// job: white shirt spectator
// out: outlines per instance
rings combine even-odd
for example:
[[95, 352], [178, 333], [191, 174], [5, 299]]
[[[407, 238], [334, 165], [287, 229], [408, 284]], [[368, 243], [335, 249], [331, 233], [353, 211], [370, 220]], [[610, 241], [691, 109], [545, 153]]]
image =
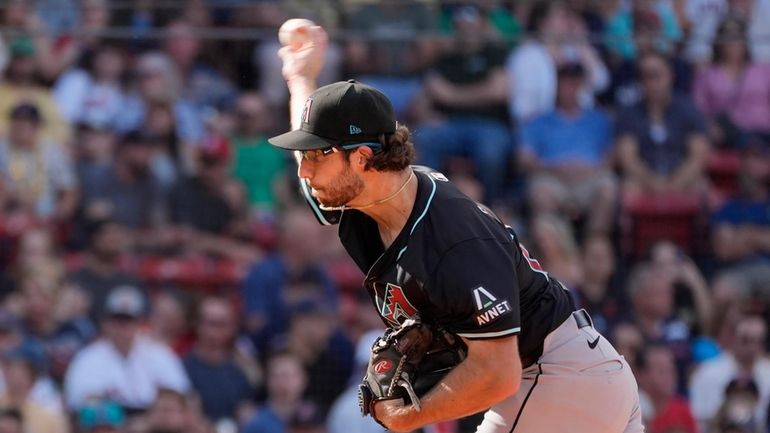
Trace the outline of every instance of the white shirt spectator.
[[[725, 390], [730, 381], [739, 375], [737, 363], [733, 356], [727, 352], [713, 359], [704, 362], [697, 367], [691, 376], [689, 389], [690, 395], [690, 403], [693, 414], [702, 428], [714, 417], [724, 401]], [[753, 369], [753, 379], [757, 384], [760, 396], [756, 414], [758, 420], [766, 420], [768, 401], [770, 401], [770, 360], [761, 357], [755, 363]]]
[[91, 344], [76, 355], [67, 372], [64, 386], [66, 403], [70, 409], [78, 409], [91, 398], [112, 398], [122, 405], [132, 408], [147, 408], [154, 400], [158, 388], [166, 388], [185, 393], [191, 388], [183, 366], [179, 359], [166, 345], [141, 335], [136, 337], [133, 347], [128, 357], [124, 358], [109, 341], [102, 339]]
[[69, 122], [76, 123], [81, 122], [112, 126], [116, 125], [117, 119], [124, 107], [126, 97], [119, 85], [96, 82], [89, 73], [81, 69], [66, 71], [57, 81], [53, 90], [54, 99], [63, 118]]
[[[553, 58], [544, 45], [534, 40], [529, 40], [522, 43], [508, 58], [506, 68], [510, 83], [511, 93], [509, 100], [509, 110], [515, 120], [521, 122], [552, 111], [555, 106], [557, 85], [557, 65]], [[561, 49], [561, 56], [565, 62], [582, 62], [586, 72], [586, 83], [580, 95], [580, 103], [583, 108], [588, 108], [593, 106], [595, 92], [603, 90], [609, 85], [609, 73], [605, 65], [594, 55], [595, 61], [587, 63], [582, 61], [577, 47], [570, 45], [563, 45]]]

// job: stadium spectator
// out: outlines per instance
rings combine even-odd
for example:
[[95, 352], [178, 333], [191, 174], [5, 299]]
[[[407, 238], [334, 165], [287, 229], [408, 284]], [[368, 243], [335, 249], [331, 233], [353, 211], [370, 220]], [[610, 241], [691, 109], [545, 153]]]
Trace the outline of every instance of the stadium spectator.
[[630, 322], [620, 322], [612, 329], [611, 340], [613, 344], [621, 355], [625, 358], [631, 367], [635, 374], [638, 374], [638, 368], [637, 361], [645, 345], [644, 338], [638, 326]]
[[728, 12], [729, 0], [687, 0], [683, 9], [683, 26], [688, 36], [683, 52], [687, 61], [699, 66], [711, 60], [713, 40], [721, 23]]
[[[503, 4], [504, 2], [496, 0], [479, 1], [469, 2], [473, 7], [478, 8], [484, 23], [484, 31], [488, 33], [495, 38], [503, 40], [507, 47], [512, 47], [516, 41], [520, 38], [524, 30], [517, 16]], [[453, 16], [457, 9], [467, 5], [461, 3], [445, 2], [441, 6], [441, 12], [438, 26], [440, 30], [451, 35], [456, 35], [457, 27], [454, 21]]]
[[[727, 274], [736, 282], [735, 288], [741, 291], [733, 293], [734, 300], [740, 300], [752, 295], [758, 295], [763, 299], [770, 293], [766, 288], [770, 276], [770, 264], [767, 259], [770, 246], [766, 241], [770, 235], [770, 218], [765, 210], [770, 202], [770, 190], [767, 185], [770, 178], [770, 158], [767, 146], [759, 143], [750, 143], [740, 152], [739, 191], [724, 202], [711, 216], [711, 227], [713, 254], [722, 273]], [[715, 295], [725, 292], [717, 291]]]
[[[689, 58], [698, 64], [706, 62], [710, 60], [712, 53], [711, 49], [717, 37], [719, 27], [725, 17], [737, 17], [747, 23], [747, 30], [746, 34], [751, 58], [757, 62], [767, 62], [770, 58], [770, 43], [768, 39], [770, 28], [770, 3], [760, 0], [725, 1], [721, 2], [714, 0], [702, 0], [698, 3], [707, 4], [698, 10], [695, 16], [698, 23], [698, 30], [690, 31], [691, 39], [688, 44], [686, 52]], [[698, 4], [694, 0], [689, 1]], [[709, 10], [704, 12], [704, 8]]]
[[385, 429], [370, 417], [362, 417], [358, 408], [358, 392], [359, 378], [363, 377], [371, 355], [371, 348], [377, 337], [383, 334], [381, 330], [377, 329], [363, 334], [358, 341], [355, 352], [355, 368], [348, 382], [348, 387], [334, 402], [329, 412], [326, 428], [328, 433], [348, 433], [352, 431], [360, 433], [386, 433]]
[[151, 299], [148, 323], [148, 332], [153, 338], [169, 347], [180, 357], [185, 356], [191, 348], [194, 340], [193, 329], [193, 322], [196, 318], [194, 300], [190, 292], [172, 287], [166, 287], [160, 290], [156, 290]]
[[237, 414], [250, 406], [255, 393], [246, 375], [237, 362], [234, 344], [238, 330], [238, 320], [236, 312], [231, 303], [225, 299], [216, 297], [207, 297], [202, 300], [198, 308], [197, 321], [197, 339], [192, 349], [183, 360], [184, 365], [193, 387], [200, 397], [203, 412], [208, 418], [216, 423], [222, 420], [235, 420]]
[[635, 31], [639, 29], [636, 25], [637, 19], [657, 20], [660, 30], [659, 37], [652, 42], [660, 52], [671, 52], [672, 44], [681, 38], [682, 34], [676, 15], [670, 4], [663, 2], [656, 2], [652, 0], [640, 0], [634, 2], [628, 7], [621, 7], [617, 9], [615, 14], [607, 20], [605, 34], [608, 51], [613, 55], [623, 59], [635, 59], [639, 55], [634, 39]]
[[295, 417], [301, 412], [309, 413], [318, 410], [315, 405], [303, 399], [303, 393], [307, 385], [307, 375], [300, 358], [288, 351], [282, 351], [271, 354], [266, 364], [266, 385], [267, 397], [265, 402], [258, 409], [255, 415], [243, 427], [240, 433], [287, 433]]
[[757, 420], [766, 420], [767, 404], [770, 399], [770, 360], [767, 359], [765, 347], [767, 334], [767, 324], [761, 316], [742, 316], [735, 325], [735, 333], [730, 347], [724, 347], [722, 353], [715, 358], [706, 361], [697, 366], [690, 377], [689, 394], [692, 411], [700, 425], [705, 428], [716, 416], [725, 399], [725, 391], [731, 380], [737, 377], [751, 378], [756, 384], [759, 391], [758, 403], [753, 409]]
[[624, 193], [627, 197], [646, 192], [695, 192], [704, 190], [705, 168], [710, 146], [703, 116], [687, 97], [672, 93], [672, 74], [670, 66], [664, 57], [658, 54], [649, 53], [639, 59], [643, 99], [634, 105], [618, 113], [616, 129], [619, 164], [624, 176]]
[[611, 63], [611, 85], [603, 95], [603, 102], [622, 107], [627, 107], [638, 103], [642, 96], [642, 88], [637, 59], [644, 57], [651, 53], [658, 53], [664, 55], [671, 67], [673, 74], [673, 87], [676, 92], [687, 94], [691, 93], [693, 70], [692, 66], [680, 57], [671, 52], [670, 45], [660, 42], [665, 40], [660, 15], [654, 11], [648, 10], [637, 10], [633, 16], [633, 33], [636, 55], [632, 58], [620, 58]]
[[745, 146], [748, 140], [760, 140], [770, 146], [770, 65], [753, 62], [749, 56], [747, 44], [745, 23], [739, 19], [730, 17], [724, 20], [719, 29], [713, 62], [698, 73], [693, 92], [693, 97], [697, 105], [709, 119], [712, 140], [717, 145], [727, 148], [739, 148]]
[[60, 221], [67, 221], [74, 213], [77, 202], [77, 184], [73, 164], [60, 144], [45, 141], [41, 134], [43, 118], [37, 106], [29, 103], [22, 103], [11, 108], [9, 115], [10, 123], [7, 138], [0, 140], [0, 177], [4, 180], [5, 188], [10, 197], [5, 199], [14, 201], [24, 210], [45, 219], [49, 218]]
[[121, 138], [116, 151], [115, 159], [111, 165], [91, 172], [89, 176], [80, 179], [82, 187], [81, 205], [83, 218], [88, 219], [109, 217], [129, 229], [146, 229], [163, 222], [164, 193], [160, 185], [160, 181], [151, 169], [151, 163], [155, 150], [155, 141], [140, 131], [132, 131]]
[[395, 2], [362, 3], [349, 12], [346, 22], [346, 29], [351, 37], [345, 43], [343, 60], [348, 75], [377, 88], [387, 95], [399, 117], [404, 114], [411, 100], [419, 92], [421, 75], [438, 54], [436, 45], [429, 33], [437, 28], [436, 17], [428, 4], [419, 1], [407, 0]]
[[548, 269], [549, 274], [553, 275], [569, 288], [572, 288], [579, 284], [583, 277], [583, 272], [578, 249], [574, 234], [570, 224], [563, 218], [554, 214], [543, 214], [531, 220], [530, 237], [532, 241], [533, 256], [539, 261], [544, 269]]
[[103, 316], [104, 304], [108, 294], [115, 287], [124, 286], [142, 287], [137, 277], [121, 269], [121, 261], [129, 252], [130, 239], [126, 230], [123, 226], [114, 220], [108, 217], [90, 219], [84, 225], [84, 239], [86, 246], [83, 256], [81, 266], [69, 274], [67, 279], [70, 283], [83, 292], [88, 299], [90, 318], [95, 321]]
[[59, 76], [53, 89], [53, 96], [57, 104], [58, 109], [64, 119], [72, 124], [84, 123], [94, 125], [100, 125], [111, 128], [117, 126], [117, 119], [123, 109], [127, 97], [124, 88], [124, 82], [127, 66], [124, 52], [116, 45], [102, 44], [94, 49], [81, 67], [69, 69]]
[[585, 109], [580, 106], [579, 95], [584, 83], [584, 68], [578, 63], [568, 63], [558, 67], [558, 83], [555, 109], [524, 123], [521, 128], [518, 153], [519, 166], [528, 174], [528, 199], [535, 218], [542, 214], [556, 213], [566, 215], [573, 220], [586, 218], [585, 227], [587, 233], [607, 233], [611, 228], [615, 210], [618, 187], [616, 179], [609, 168], [612, 156], [612, 126], [609, 116], [596, 109]]
[[322, 299], [305, 299], [295, 304], [290, 311], [290, 324], [285, 340], [286, 347], [302, 361], [307, 374], [308, 382], [303, 395], [307, 400], [312, 401], [325, 415], [333, 402], [344, 390], [353, 368], [354, 347], [339, 325], [335, 309]]
[[760, 398], [759, 390], [755, 381], [747, 377], [735, 377], [727, 386], [724, 392], [724, 401], [717, 414], [709, 425], [710, 431], [715, 431], [733, 433], [748, 433], [764, 431], [762, 427], [764, 424], [763, 420], [758, 418], [754, 412]]
[[163, 43], [163, 48], [165, 52], [173, 62], [180, 75], [182, 92], [182, 97], [195, 106], [198, 111], [227, 109], [234, 103], [236, 94], [232, 84], [220, 73], [202, 60], [201, 51], [201, 41], [193, 24], [183, 20], [175, 20], [166, 25], [165, 29], [168, 34]]
[[304, 299], [319, 299], [333, 306], [337, 305], [337, 289], [321, 261], [323, 252], [323, 239], [314, 217], [303, 208], [286, 209], [282, 220], [279, 224], [279, 239], [277, 249], [253, 266], [243, 281], [240, 291], [243, 302], [244, 327], [259, 352], [264, 355], [279, 336], [284, 335], [289, 328], [291, 306]]
[[235, 129], [231, 136], [232, 154], [231, 172], [233, 177], [241, 182], [246, 188], [249, 204], [253, 212], [259, 213], [273, 213], [277, 208], [276, 183], [280, 180], [286, 169], [287, 162], [284, 153], [267, 143], [267, 136], [274, 126], [274, 116], [265, 100], [258, 92], [244, 92], [238, 98], [235, 108]]
[[212, 431], [209, 421], [200, 416], [189, 397], [183, 393], [174, 389], [160, 388], [154, 401], [148, 410], [145, 417], [145, 433], [208, 433]]
[[51, 91], [39, 84], [39, 66], [38, 49], [34, 41], [29, 36], [22, 36], [10, 43], [9, 49], [10, 55], [9, 63], [3, 75], [3, 79], [0, 83], [0, 92], [3, 96], [0, 100], [0, 135], [9, 134], [11, 110], [22, 104], [34, 105], [38, 108], [41, 121], [41, 135], [44, 140], [61, 145], [68, 142], [70, 135], [70, 127], [60, 115]]
[[643, 404], [641, 408], [645, 422], [650, 433], [664, 433], [674, 431], [685, 433], [695, 433], [699, 431], [687, 400], [677, 395], [678, 375], [673, 354], [669, 348], [663, 345], [652, 345], [645, 348], [640, 355], [637, 365], [637, 374], [641, 391], [647, 397], [640, 401], [649, 403], [647, 407]]
[[141, 334], [139, 326], [145, 310], [144, 300], [139, 290], [129, 287], [120, 287], [112, 291], [106, 299], [102, 327], [101, 338], [82, 349], [71, 363], [65, 378], [64, 387], [67, 406], [76, 411], [91, 399], [111, 398], [129, 410], [146, 410], [155, 399], [158, 389], [167, 388], [186, 393], [189, 388], [189, 381], [180, 361], [170, 348]]
[[45, 356], [30, 345], [23, 344], [17, 348], [5, 353], [1, 356], [2, 370], [5, 383], [5, 391], [0, 394], [0, 407], [7, 409], [16, 409], [20, 411], [25, 421], [25, 433], [67, 433], [71, 430], [64, 411], [55, 411], [35, 401], [32, 391], [39, 375], [43, 373], [45, 366]]
[[692, 361], [691, 344], [693, 336], [693, 330], [683, 321], [675, 315], [674, 304], [674, 280], [662, 265], [655, 263], [641, 263], [634, 266], [628, 281], [628, 290], [632, 306], [630, 321], [637, 326], [643, 337], [645, 343], [657, 343], [666, 345], [674, 355], [680, 382], [677, 385], [677, 390], [682, 391], [686, 390], [686, 373], [688, 365]]
[[420, 157], [420, 163], [439, 170], [446, 169], [447, 158], [453, 156], [469, 156], [475, 169], [475, 176], [480, 179], [488, 202], [500, 198], [502, 186], [505, 179], [512, 147], [511, 133], [507, 124], [506, 98], [508, 89], [508, 81], [503, 68], [506, 51], [497, 41], [492, 41], [484, 31], [485, 24], [477, 7], [467, 6], [455, 10], [453, 17], [457, 32], [452, 45], [439, 56], [426, 75], [421, 94], [416, 104], [424, 107], [416, 109], [418, 122], [414, 138], [417, 151]]
[[629, 302], [627, 294], [622, 288], [617, 267], [616, 255], [610, 238], [604, 235], [592, 235], [583, 239], [581, 251], [581, 261], [583, 272], [583, 277], [581, 281], [572, 292], [577, 308], [584, 308], [590, 313], [594, 328], [604, 335], [610, 335], [610, 331], [619, 320], [628, 314], [629, 308]]
[[63, 378], [69, 364], [77, 352], [92, 340], [96, 334], [96, 329], [93, 323], [86, 317], [62, 317], [63, 293], [61, 275], [51, 273], [44, 268], [37, 268], [34, 272], [21, 276], [19, 284], [21, 313], [20, 317], [26, 338], [32, 339], [42, 346], [47, 363], [48, 371], [55, 380], [59, 381]]
[[194, 169], [194, 151], [204, 136], [205, 131], [202, 114], [191, 102], [183, 97], [183, 82], [179, 72], [170, 58], [164, 52], [146, 52], [137, 59], [135, 67], [136, 79], [136, 91], [129, 96], [118, 120], [118, 130], [123, 133], [143, 127], [155, 133], [165, 132], [165, 145], [162, 152], [170, 158], [176, 168], [185, 173], [191, 173]]
[[587, 75], [586, 84], [580, 95], [581, 106], [586, 107], [593, 105], [594, 93], [601, 91], [609, 85], [609, 75], [607, 69], [595, 48], [590, 45], [584, 25], [567, 6], [566, 2], [558, 1], [539, 1], [532, 7], [527, 25], [528, 38], [519, 45], [508, 58], [506, 67], [511, 85], [509, 96], [509, 111], [515, 121], [522, 122], [541, 114], [551, 112], [556, 102], [557, 84], [557, 67], [564, 63], [581, 63]]
[[222, 138], [214, 138], [207, 141], [206, 145], [200, 147], [197, 165], [198, 169], [195, 175], [184, 177], [177, 182], [169, 193], [169, 217], [172, 224], [201, 232], [220, 235], [232, 233], [237, 220], [245, 214], [246, 209], [245, 194], [241, 185], [228, 177], [228, 168], [230, 156], [230, 142]]

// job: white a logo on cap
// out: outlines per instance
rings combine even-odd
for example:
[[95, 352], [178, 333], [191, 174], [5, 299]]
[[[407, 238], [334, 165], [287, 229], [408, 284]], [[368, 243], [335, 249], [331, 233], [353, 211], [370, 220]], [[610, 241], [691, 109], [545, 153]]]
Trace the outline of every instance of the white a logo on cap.
[[312, 98], [308, 98], [305, 103], [302, 112], [302, 116], [301, 116], [303, 124], [304, 123], [309, 123], [309, 120], [312, 103]]
[[362, 131], [362, 129], [354, 125], [349, 125], [349, 133], [352, 135], [360, 134]]

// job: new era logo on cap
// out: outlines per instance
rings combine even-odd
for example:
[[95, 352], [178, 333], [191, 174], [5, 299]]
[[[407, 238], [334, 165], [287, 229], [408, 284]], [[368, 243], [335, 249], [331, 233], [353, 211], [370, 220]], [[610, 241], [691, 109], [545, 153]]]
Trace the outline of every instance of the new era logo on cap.
[[370, 86], [350, 80], [334, 83], [317, 89], [305, 102], [301, 115], [301, 125], [299, 129], [268, 139], [271, 144], [288, 150], [305, 150], [324, 149], [337, 145], [370, 141], [378, 142], [382, 134], [393, 134], [396, 128], [396, 117], [392, 104], [383, 93]]

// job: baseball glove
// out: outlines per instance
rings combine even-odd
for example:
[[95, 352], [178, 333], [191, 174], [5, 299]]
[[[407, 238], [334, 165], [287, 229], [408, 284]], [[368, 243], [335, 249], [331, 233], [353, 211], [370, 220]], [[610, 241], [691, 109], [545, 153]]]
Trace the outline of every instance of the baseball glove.
[[370, 360], [362, 383], [359, 387], [359, 405], [363, 416], [370, 415], [376, 420], [374, 405], [377, 401], [393, 399], [403, 399], [406, 404], [412, 404], [416, 410], [420, 411], [420, 397], [429, 391], [453, 368], [465, 359], [467, 349], [461, 339], [440, 328], [430, 327], [422, 323], [419, 317], [406, 320], [400, 327], [387, 330], [385, 334], [377, 339], [373, 345]]

